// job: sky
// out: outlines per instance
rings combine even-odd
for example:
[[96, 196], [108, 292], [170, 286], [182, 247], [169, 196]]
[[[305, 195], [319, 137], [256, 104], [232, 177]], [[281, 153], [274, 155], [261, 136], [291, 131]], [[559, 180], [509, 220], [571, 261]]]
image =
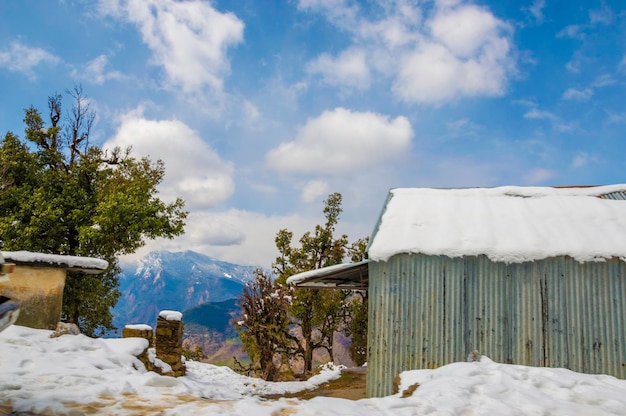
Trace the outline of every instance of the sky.
[[416, 415], [624, 415], [626, 381], [605, 375], [583, 374], [560, 368], [533, 367], [497, 363], [484, 356], [473, 362], [456, 362], [434, 369], [404, 371], [400, 374], [399, 393], [385, 397], [351, 400], [318, 396], [310, 400], [278, 398], [269, 400], [262, 397], [312, 389], [340, 376], [340, 368], [331, 364], [322, 365], [320, 373], [305, 381], [293, 382], [270, 382], [237, 374], [228, 367], [188, 361], [186, 376], [176, 378], [148, 372], [135, 356], [143, 351], [149, 342], [140, 338], [95, 339], [80, 335], [65, 335], [50, 338], [51, 331], [34, 329], [13, 325], [0, 334], [0, 413], [52, 414], [59, 415], [93, 414], [112, 415], [282, 415], [319, 416], [353, 415], [368, 416], [391, 415], [409, 416]]
[[588, 185], [623, 183], [624, 155], [626, 60], [626, 4], [617, 0], [436, 0], [432, 1], [272, 0], [203, 1], [148, 0], [38, 1], [0, 2], [0, 133], [11, 131], [23, 137], [23, 109], [33, 105], [46, 114], [48, 96], [60, 92], [70, 107], [67, 91], [80, 84], [97, 116], [90, 142], [101, 147], [132, 146], [134, 155], [164, 160], [167, 172], [158, 196], [168, 201], [182, 196], [190, 213], [184, 237], [150, 242], [137, 255], [156, 249], [193, 250], [233, 263], [270, 267], [277, 254], [273, 238], [282, 227], [293, 231], [296, 239], [322, 221], [323, 200], [333, 191], [343, 194], [343, 213], [337, 230], [354, 240], [371, 234], [389, 189], [400, 187], [462, 187]]

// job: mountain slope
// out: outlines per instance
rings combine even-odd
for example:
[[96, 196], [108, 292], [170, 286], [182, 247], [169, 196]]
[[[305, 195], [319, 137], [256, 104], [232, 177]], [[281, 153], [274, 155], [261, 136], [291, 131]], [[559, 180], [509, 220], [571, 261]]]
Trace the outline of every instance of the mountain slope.
[[241, 309], [237, 299], [230, 299], [219, 302], [212, 302], [200, 305], [183, 312], [185, 326], [184, 345], [192, 351], [197, 346], [201, 346], [206, 356], [206, 362], [228, 364], [232, 362], [232, 358], [236, 357], [240, 360], [248, 358], [243, 349], [233, 322], [240, 317]]
[[255, 266], [242, 266], [222, 261], [191, 251], [180, 252], [156, 251], [150, 253], [135, 263], [122, 266], [124, 271], [120, 276], [120, 284], [119, 289], [122, 295], [113, 311], [113, 324], [121, 329], [125, 324], [144, 323], [155, 326], [158, 311], [167, 309], [184, 311], [201, 304], [237, 298], [246, 282], [254, 278]]

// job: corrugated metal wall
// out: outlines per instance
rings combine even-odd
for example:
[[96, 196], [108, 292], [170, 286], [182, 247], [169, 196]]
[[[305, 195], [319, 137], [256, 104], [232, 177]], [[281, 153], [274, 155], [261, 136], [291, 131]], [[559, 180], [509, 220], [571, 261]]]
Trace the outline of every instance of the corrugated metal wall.
[[468, 354], [475, 350], [497, 362], [537, 366], [564, 367], [580, 372], [609, 374], [626, 379], [626, 263], [616, 259], [604, 262], [581, 264], [567, 256], [535, 262], [508, 265], [492, 262], [485, 256], [452, 259], [444, 256], [395, 255], [386, 262], [371, 262], [369, 272], [369, 333], [367, 391], [369, 396], [390, 395], [394, 377], [399, 372], [410, 369], [435, 368], [452, 362], [465, 361]]

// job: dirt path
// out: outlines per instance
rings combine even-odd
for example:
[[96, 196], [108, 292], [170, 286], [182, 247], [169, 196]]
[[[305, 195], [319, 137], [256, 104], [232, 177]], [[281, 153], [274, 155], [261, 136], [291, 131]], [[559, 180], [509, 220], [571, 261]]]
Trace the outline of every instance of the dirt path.
[[341, 398], [355, 400], [366, 398], [366, 368], [362, 367], [358, 368], [352, 368], [344, 370], [340, 378], [328, 382], [321, 385], [317, 389], [302, 391], [297, 393], [280, 395], [271, 395], [263, 397], [271, 399], [277, 399], [282, 397], [295, 398], [306, 400], [319, 396]]

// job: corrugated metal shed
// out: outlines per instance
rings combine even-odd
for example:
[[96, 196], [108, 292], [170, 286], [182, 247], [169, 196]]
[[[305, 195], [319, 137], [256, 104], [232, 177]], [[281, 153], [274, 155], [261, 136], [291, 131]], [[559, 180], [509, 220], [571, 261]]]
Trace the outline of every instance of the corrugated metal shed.
[[[393, 378], [399, 372], [410, 369], [431, 368], [462, 360], [475, 350], [497, 362], [539, 366], [563, 367], [582, 372], [609, 374], [626, 379], [626, 184], [598, 187], [551, 188], [515, 187], [440, 190], [434, 189], [400, 189], [391, 191], [376, 225], [368, 249], [369, 304], [367, 392], [370, 397], [391, 394]], [[337, 276], [321, 271], [315, 284], [338, 283]]]
[[511, 264], [493, 262], [484, 256], [456, 258], [416, 255], [396, 255], [386, 262], [371, 262], [370, 270], [369, 303], [368, 367], [367, 391], [369, 396], [390, 395], [394, 376], [403, 370], [434, 368], [453, 362], [463, 361], [474, 349], [498, 362], [538, 366], [562, 367], [581, 372], [609, 374], [626, 379], [626, 263], [618, 259], [594, 263], [580, 263], [566, 256], [534, 262]]

